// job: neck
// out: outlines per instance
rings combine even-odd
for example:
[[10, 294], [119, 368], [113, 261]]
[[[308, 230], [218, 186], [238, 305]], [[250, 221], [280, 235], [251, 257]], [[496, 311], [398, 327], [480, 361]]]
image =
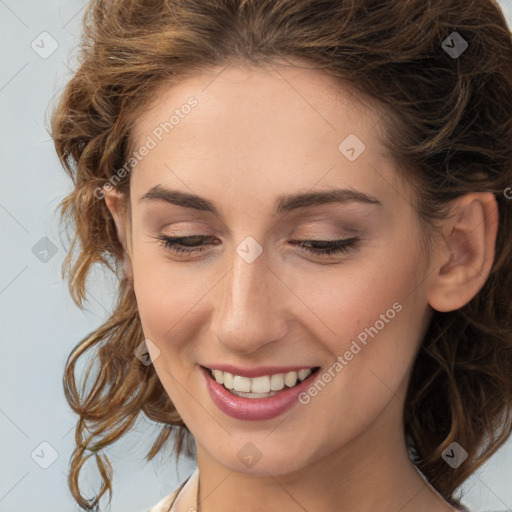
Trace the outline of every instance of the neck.
[[[264, 452], [261, 458], [253, 467], [241, 472], [239, 460], [233, 460], [230, 468], [220, 464], [196, 441], [198, 471], [195, 476], [200, 476], [200, 491], [198, 512], [228, 512], [242, 510], [249, 512], [259, 512], [263, 510], [279, 510], [283, 512], [302, 512], [309, 509], [318, 512], [356, 512], [376, 510], [384, 512], [447, 512], [455, 510], [428, 484], [410, 460], [401, 426], [388, 421], [390, 417], [401, 418], [397, 410], [387, 410], [363, 432], [338, 449], [308, 462], [306, 466], [291, 472], [285, 471], [288, 466], [285, 456], [280, 460], [277, 452], [265, 462]], [[394, 399], [390, 402], [391, 409], [402, 406], [400, 400]], [[281, 448], [289, 454], [290, 446]]]

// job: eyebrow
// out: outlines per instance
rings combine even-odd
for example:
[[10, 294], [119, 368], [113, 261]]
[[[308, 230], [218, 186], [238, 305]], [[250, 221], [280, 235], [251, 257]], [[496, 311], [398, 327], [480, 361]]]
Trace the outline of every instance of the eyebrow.
[[[338, 188], [322, 191], [300, 193], [278, 196], [272, 216], [280, 213], [289, 212], [293, 210], [327, 204], [337, 203], [342, 204], [352, 202], [357, 202], [371, 205], [382, 206], [382, 203], [374, 197], [358, 190], [345, 188]], [[140, 197], [139, 201], [152, 200], [161, 200], [179, 206], [187, 208], [191, 208], [199, 211], [208, 212], [220, 217], [219, 212], [214, 203], [207, 199], [196, 195], [176, 190], [167, 189], [160, 185], [156, 185]]]

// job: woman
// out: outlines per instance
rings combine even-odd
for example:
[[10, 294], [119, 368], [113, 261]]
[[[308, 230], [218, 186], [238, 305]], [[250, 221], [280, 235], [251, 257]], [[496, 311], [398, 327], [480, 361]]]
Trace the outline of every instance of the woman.
[[[65, 265], [74, 301], [82, 305], [87, 274], [96, 262], [117, 270], [120, 297], [111, 318], [77, 345], [68, 358], [64, 380], [67, 400], [80, 417], [69, 477], [71, 492], [82, 509], [92, 510], [112, 487], [112, 469], [102, 450], [127, 432], [141, 412], [163, 426], [147, 458], [151, 460], [174, 432], [175, 451], [196, 457], [197, 471], [151, 511], [315, 510], [319, 512], [367, 510], [414, 512], [464, 510], [454, 491], [510, 437], [512, 392], [511, 230], [512, 142], [512, 41], [503, 15], [495, 1], [247, 0], [92, 0], [86, 13], [80, 66], [64, 91], [51, 121], [57, 153], [75, 185], [62, 204], [62, 215], [76, 230]], [[94, 500], [86, 500], [78, 486], [79, 467], [94, 453], [104, 483]], [[98, 370], [93, 386], [78, 393], [74, 372], [77, 359], [90, 352]]]

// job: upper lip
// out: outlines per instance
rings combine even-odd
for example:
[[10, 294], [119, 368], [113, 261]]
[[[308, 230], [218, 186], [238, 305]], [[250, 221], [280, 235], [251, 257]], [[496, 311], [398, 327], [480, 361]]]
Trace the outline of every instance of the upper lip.
[[302, 369], [312, 369], [318, 368], [318, 366], [310, 365], [286, 366], [261, 366], [249, 368], [237, 367], [233, 365], [220, 363], [219, 364], [211, 363], [212, 364], [206, 363], [200, 366], [206, 367], [207, 369], [220, 370], [224, 372], [228, 372], [235, 375], [252, 378], [261, 376], [285, 373], [293, 371], [297, 372]]

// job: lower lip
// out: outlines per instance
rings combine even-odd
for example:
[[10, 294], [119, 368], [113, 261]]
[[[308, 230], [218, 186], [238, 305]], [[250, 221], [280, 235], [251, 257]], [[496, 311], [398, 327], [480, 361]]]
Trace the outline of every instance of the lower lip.
[[298, 396], [310, 386], [311, 382], [310, 377], [316, 375], [317, 370], [296, 386], [288, 389], [268, 398], [247, 398], [238, 396], [231, 393], [222, 385], [216, 382], [211, 375], [209, 371], [202, 367], [199, 367], [206, 380], [206, 385], [211, 397], [213, 401], [221, 411], [230, 416], [237, 419], [251, 421], [272, 419], [282, 414], [298, 402]]

